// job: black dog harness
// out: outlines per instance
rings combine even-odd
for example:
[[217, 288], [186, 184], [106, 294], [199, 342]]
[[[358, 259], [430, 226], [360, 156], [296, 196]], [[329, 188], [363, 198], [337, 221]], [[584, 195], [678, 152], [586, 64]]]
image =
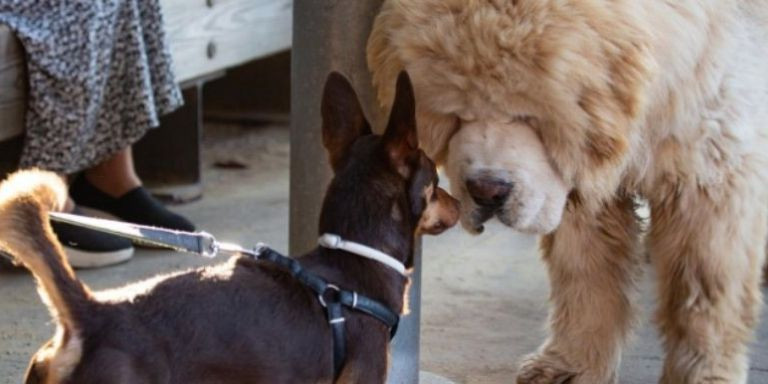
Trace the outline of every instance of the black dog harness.
[[256, 260], [262, 260], [271, 262], [285, 269], [296, 279], [315, 293], [321, 306], [325, 308], [328, 322], [332, 330], [333, 342], [334, 378], [338, 378], [346, 359], [346, 335], [345, 320], [342, 307], [346, 307], [369, 315], [385, 324], [390, 331], [390, 339], [395, 336], [400, 319], [399, 315], [383, 304], [353, 291], [345, 290], [302, 268], [299, 262], [295, 259], [284, 256], [268, 247], [260, 244], [252, 254], [247, 255]]
[[[136, 242], [173, 249], [176, 251], [194, 253], [211, 259], [221, 253], [237, 254], [251, 259], [271, 262], [286, 270], [296, 279], [315, 293], [321, 306], [325, 308], [327, 319], [332, 331], [334, 378], [337, 379], [346, 360], [346, 332], [343, 307], [364, 313], [380, 321], [390, 329], [390, 338], [394, 337], [399, 323], [400, 315], [383, 304], [353, 291], [343, 289], [304, 269], [297, 260], [285, 256], [260, 243], [253, 249], [247, 249], [235, 244], [218, 242], [211, 234], [204, 232], [182, 232], [110, 220], [100, 219], [69, 214], [52, 212], [48, 216], [53, 220], [108, 233], [130, 239]], [[372, 248], [342, 239], [338, 235], [326, 234], [319, 239], [320, 246], [333, 249], [341, 249], [360, 256], [379, 261], [405, 275], [405, 267], [392, 257]]]

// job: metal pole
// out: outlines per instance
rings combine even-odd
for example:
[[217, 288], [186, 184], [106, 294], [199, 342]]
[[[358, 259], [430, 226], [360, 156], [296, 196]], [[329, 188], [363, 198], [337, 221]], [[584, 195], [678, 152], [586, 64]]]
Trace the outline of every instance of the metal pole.
[[[384, 128], [384, 120], [375, 106], [370, 76], [365, 59], [365, 46], [373, 20], [381, 5], [382, 0], [296, 0], [294, 4], [292, 60], [291, 109], [292, 113], [291, 134], [290, 197], [290, 254], [299, 254], [316, 246], [317, 224], [322, 198], [331, 175], [322, 145], [321, 134], [320, 105], [322, 88], [329, 71], [336, 70], [347, 76], [355, 87], [372, 126], [380, 129]], [[392, 363], [389, 375], [389, 383], [404, 384], [418, 383], [419, 370], [419, 337], [421, 270], [420, 246], [417, 248], [410, 302], [410, 314], [404, 318], [392, 347]]]

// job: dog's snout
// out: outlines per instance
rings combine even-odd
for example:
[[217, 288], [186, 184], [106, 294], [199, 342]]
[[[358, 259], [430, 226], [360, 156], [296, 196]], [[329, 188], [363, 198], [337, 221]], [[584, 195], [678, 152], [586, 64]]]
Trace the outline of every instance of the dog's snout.
[[507, 200], [512, 188], [512, 183], [497, 178], [484, 176], [484, 177], [473, 178], [466, 180], [466, 186], [469, 193], [472, 198], [478, 205], [486, 207], [499, 207]]

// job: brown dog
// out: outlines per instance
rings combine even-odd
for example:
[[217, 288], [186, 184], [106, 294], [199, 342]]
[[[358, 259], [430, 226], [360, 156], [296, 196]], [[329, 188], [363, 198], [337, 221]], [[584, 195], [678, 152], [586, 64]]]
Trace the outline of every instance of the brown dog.
[[[66, 195], [64, 184], [52, 174], [29, 170], [15, 175], [0, 186], [0, 246], [10, 252], [36, 276], [41, 294], [57, 324], [57, 333], [32, 359], [26, 378], [27, 384], [238, 383], [326, 383], [330, 382], [383, 383], [387, 373], [389, 332], [385, 325], [364, 313], [345, 309], [347, 354], [336, 381], [334, 377], [331, 328], [316, 294], [278, 265], [237, 256], [220, 265], [164, 276], [106, 293], [92, 293], [74, 275], [48, 223], [47, 210], [60, 208]], [[319, 224], [320, 233], [333, 233], [386, 253], [407, 265], [411, 262], [415, 237], [420, 233], [437, 234], [457, 223], [458, 203], [439, 187], [434, 164], [417, 147], [413, 96], [410, 81], [405, 73], [398, 78], [396, 99], [384, 136], [372, 134], [352, 87], [343, 76], [334, 73], [328, 77], [323, 98], [323, 138], [335, 175], [328, 188]], [[405, 311], [404, 297], [409, 279], [382, 264], [341, 250], [318, 248], [300, 258], [304, 269], [338, 286], [376, 300], [397, 313]]]

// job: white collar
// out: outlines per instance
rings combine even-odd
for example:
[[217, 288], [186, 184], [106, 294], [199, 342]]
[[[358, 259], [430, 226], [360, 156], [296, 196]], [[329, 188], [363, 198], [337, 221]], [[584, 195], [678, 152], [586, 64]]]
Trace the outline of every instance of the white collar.
[[335, 234], [325, 233], [317, 240], [320, 246], [330, 249], [340, 249], [369, 259], [377, 261], [395, 270], [402, 275], [406, 277], [406, 269], [403, 263], [389, 255], [383, 252], [365, 245], [346, 240]]

